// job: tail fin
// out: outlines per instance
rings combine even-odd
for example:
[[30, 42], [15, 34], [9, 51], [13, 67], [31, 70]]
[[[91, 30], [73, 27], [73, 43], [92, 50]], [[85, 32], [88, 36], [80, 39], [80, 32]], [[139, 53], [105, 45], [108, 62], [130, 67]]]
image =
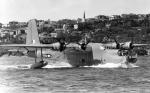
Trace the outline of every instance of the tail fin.
[[28, 23], [28, 28], [26, 40], [26, 44], [40, 44], [38, 33], [37, 28], [36, 21], [34, 18], [32, 21], [31, 19]]

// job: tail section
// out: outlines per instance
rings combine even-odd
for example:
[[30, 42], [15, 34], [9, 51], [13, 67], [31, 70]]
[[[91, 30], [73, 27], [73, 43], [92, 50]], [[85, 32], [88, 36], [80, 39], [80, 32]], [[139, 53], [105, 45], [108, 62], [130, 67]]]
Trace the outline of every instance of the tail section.
[[28, 24], [28, 28], [26, 40], [26, 44], [40, 44], [38, 33], [36, 22], [36, 21], [37, 20], [33, 19], [29, 21]]

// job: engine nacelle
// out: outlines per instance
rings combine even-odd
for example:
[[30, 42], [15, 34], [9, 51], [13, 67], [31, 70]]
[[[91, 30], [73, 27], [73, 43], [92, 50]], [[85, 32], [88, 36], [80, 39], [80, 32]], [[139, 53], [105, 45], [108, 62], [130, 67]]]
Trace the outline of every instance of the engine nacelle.
[[121, 46], [118, 42], [116, 45], [116, 49], [120, 49], [121, 47]]
[[133, 44], [131, 42], [128, 42], [124, 43], [121, 47], [121, 48], [126, 49], [133, 49]]
[[110, 44], [106, 44], [105, 48], [110, 49], [120, 49], [120, 44], [119, 43], [115, 44], [117, 43], [112, 43]]

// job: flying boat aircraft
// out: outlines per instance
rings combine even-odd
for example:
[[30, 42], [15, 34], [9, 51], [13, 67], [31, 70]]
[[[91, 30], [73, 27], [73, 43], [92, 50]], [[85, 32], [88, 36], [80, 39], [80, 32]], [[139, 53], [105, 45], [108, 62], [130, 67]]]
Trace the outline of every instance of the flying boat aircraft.
[[[48, 63], [43, 60], [44, 56], [43, 51], [44, 53], [43, 49], [57, 50], [59, 50], [59, 52], [63, 52], [62, 55], [65, 55], [65, 59], [66, 58], [68, 63], [73, 67], [88, 66], [103, 64], [111, 63], [116, 64], [122, 64], [129, 65], [125, 63], [127, 61], [125, 57], [119, 56], [117, 55], [117, 51], [115, 50], [108, 50], [108, 51], [104, 48], [103, 44], [97, 43], [89, 43], [88, 41], [87, 45], [84, 41], [85, 44], [76, 44], [74, 43], [66, 44], [65, 40], [61, 39], [58, 42], [50, 44], [42, 44], [40, 43], [37, 28], [36, 21], [35, 19], [28, 21], [28, 28], [26, 40], [26, 44], [14, 44], [0, 45], [0, 47], [11, 47], [20, 49], [24, 49], [27, 51], [27, 55], [30, 57], [36, 58], [35, 59], [35, 63], [31, 65], [31, 68], [41, 68], [47, 65]], [[118, 43], [119, 44], [110, 45], [116, 47], [118, 50], [121, 45]], [[41, 59], [41, 61], [37, 62], [37, 58], [40, 57]], [[130, 44], [129, 47], [131, 47]], [[47, 54], [50, 55], [52, 54]], [[108, 46], [107, 44], [106, 46]], [[48, 51], [50, 50], [46, 50]], [[39, 54], [39, 56], [37, 55]], [[128, 67], [127, 65], [126, 67]], [[85, 40], [86, 42], [86, 39]], [[39, 53], [38, 52], [39, 50]]]

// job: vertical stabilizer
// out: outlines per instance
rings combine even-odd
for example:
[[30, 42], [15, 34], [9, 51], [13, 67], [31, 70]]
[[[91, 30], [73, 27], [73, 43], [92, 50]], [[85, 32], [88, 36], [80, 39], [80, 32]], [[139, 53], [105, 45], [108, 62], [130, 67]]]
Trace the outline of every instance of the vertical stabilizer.
[[26, 44], [40, 44], [38, 33], [37, 28], [36, 21], [34, 18], [32, 21], [31, 19], [28, 23], [28, 28], [26, 40]]

